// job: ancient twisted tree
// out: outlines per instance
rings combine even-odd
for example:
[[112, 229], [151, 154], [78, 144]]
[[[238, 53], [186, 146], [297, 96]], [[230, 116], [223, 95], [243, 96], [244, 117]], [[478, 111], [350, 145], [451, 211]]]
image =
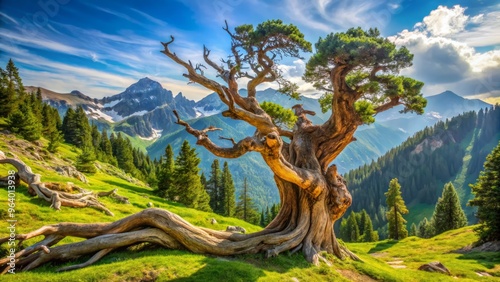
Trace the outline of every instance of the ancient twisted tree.
[[[226, 25], [225, 29], [231, 40], [231, 55], [217, 63], [211, 58], [209, 49], [203, 48], [204, 64], [194, 64], [170, 51], [175, 38], [163, 44], [163, 52], [169, 59], [185, 68], [187, 79], [215, 92], [227, 107], [222, 116], [245, 122], [255, 127], [255, 133], [241, 140], [234, 140], [228, 135], [228, 147], [217, 146], [209, 137], [208, 132], [217, 128], [195, 129], [177, 116], [178, 122], [187, 132], [196, 137], [197, 143], [220, 158], [237, 158], [247, 153], [258, 153], [272, 171], [281, 199], [281, 210], [274, 220], [262, 231], [251, 234], [235, 234], [193, 226], [176, 215], [162, 209], [149, 209], [112, 223], [87, 224], [63, 223], [43, 227], [30, 233], [17, 236], [20, 241], [44, 234], [44, 239], [18, 253], [16, 265], [28, 270], [50, 261], [72, 258], [87, 254], [95, 254], [85, 263], [69, 268], [73, 269], [89, 265], [114, 249], [143, 242], [148, 242], [167, 247], [223, 256], [250, 253], [264, 253], [268, 256], [275, 256], [286, 251], [294, 252], [301, 251], [309, 262], [316, 264], [323, 259], [322, 252], [330, 253], [342, 258], [348, 256], [356, 260], [355, 255], [338, 243], [332, 227], [351, 204], [352, 199], [345, 182], [332, 163], [347, 145], [356, 140], [353, 136], [358, 126], [373, 122], [375, 114], [402, 104], [402, 111], [422, 113], [426, 103], [420, 91], [424, 84], [410, 78], [398, 75], [400, 69], [411, 66], [412, 55], [405, 47], [398, 48], [375, 30], [350, 29], [346, 32], [331, 34], [316, 43], [315, 52], [308, 62], [304, 79], [324, 93], [321, 102], [323, 109], [332, 111], [329, 117], [323, 124], [313, 124], [306, 116], [316, 114], [298, 104], [292, 108], [298, 119], [292, 129], [283, 127], [274, 120], [281, 117], [266, 112], [256, 99], [257, 87], [264, 83], [278, 83], [280, 92], [298, 98], [297, 85], [286, 80], [277, 63], [285, 57], [300, 58], [302, 52], [309, 52], [312, 48], [297, 27], [272, 19], [256, 26], [243, 25], [231, 30]], [[88, 239], [77, 243], [53, 246], [66, 236], [75, 236]], [[246, 82], [247, 94], [243, 96], [238, 90], [242, 82]], [[207, 65], [215, 72], [217, 77], [208, 78]]]

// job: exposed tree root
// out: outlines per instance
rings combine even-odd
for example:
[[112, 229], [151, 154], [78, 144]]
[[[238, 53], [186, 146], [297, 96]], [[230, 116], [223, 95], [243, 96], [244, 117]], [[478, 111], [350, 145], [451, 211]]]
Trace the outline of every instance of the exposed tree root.
[[[16, 184], [19, 184], [20, 180], [28, 184], [28, 191], [31, 195], [35, 196], [35, 195], [44, 200], [51, 203], [51, 207], [59, 211], [61, 206], [74, 207], [78, 208], [89, 207], [105, 212], [107, 215], [114, 216], [114, 214], [103, 204], [98, 199], [98, 197], [109, 196], [116, 199], [120, 202], [124, 203], [128, 203], [128, 199], [125, 197], [117, 195], [117, 189], [114, 189], [108, 192], [101, 192], [96, 195], [93, 191], [88, 191], [78, 187], [73, 186], [81, 192], [76, 194], [50, 189], [51, 185], [41, 182], [41, 176], [32, 172], [32, 169], [19, 159], [7, 158], [4, 153], [0, 150], [0, 164], [11, 164], [17, 169], [17, 173], [14, 175]], [[7, 177], [3, 177], [0, 181], [0, 184], [8, 184]]]
[[[295, 252], [304, 247], [302, 242], [306, 229], [298, 227], [291, 231], [286, 230], [274, 231], [265, 230], [251, 234], [239, 234], [228, 232], [211, 230], [195, 227], [177, 215], [162, 209], [150, 208], [120, 220], [110, 223], [93, 223], [89, 224], [63, 223], [44, 226], [30, 233], [15, 235], [20, 244], [26, 240], [40, 236], [46, 236], [43, 240], [17, 252], [15, 256], [15, 266], [16, 270], [26, 271], [54, 261], [65, 261], [78, 258], [85, 255], [94, 254], [91, 258], [83, 263], [58, 269], [58, 271], [64, 271], [76, 269], [91, 265], [110, 252], [115, 249], [147, 242], [170, 249], [186, 249], [195, 253], [210, 254], [222, 256], [263, 252], [268, 256], [275, 256], [282, 252], [289, 250]], [[84, 241], [55, 246], [66, 237], [86, 238]], [[0, 264], [3, 268], [2, 273], [7, 272], [11, 268], [10, 258], [0, 259]], [[1, 238], [0, 243], [6, 243], [10, 238]]]

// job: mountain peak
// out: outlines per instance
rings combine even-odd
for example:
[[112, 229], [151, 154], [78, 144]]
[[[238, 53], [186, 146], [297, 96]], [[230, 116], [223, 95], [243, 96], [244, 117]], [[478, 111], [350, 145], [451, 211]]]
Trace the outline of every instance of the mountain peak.
[[150, 91], [154, 89], [162, 89], [162, 87], [160, 83], [151, 79], [147, 77], [144, 77], [137, 82], [128, 87], [125, 92], [145, 92]]

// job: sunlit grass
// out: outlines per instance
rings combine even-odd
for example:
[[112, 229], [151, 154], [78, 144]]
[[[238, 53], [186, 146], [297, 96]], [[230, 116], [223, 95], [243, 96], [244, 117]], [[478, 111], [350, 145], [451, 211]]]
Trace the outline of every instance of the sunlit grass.
[[[1, 281], [166, 281], [312, 281], [366, 281], [370, 278], [381, 281], [455, 281], [457, 277], [462, 281], [497, 281], [500, 276], [500, 255], [495, 253], [484, 253], [460, 254], [451, 252], [474, 242], [478, 239], [470, 227], [450, 231], [430, 239], [412, 237], [399, 241], [388, 240], [371, 243], [352, 243], [346, 245], [359, 256], [363, 262], [354, 262], [350, 260], [340, 260], [330, 255], [326, 256], [333, 261], [333, 268], [323, 263], [318, 267], [308, 264], [300, 252], [290, 256], [286, 252], [275, 258], [265, 259], [262, 254], [227, 257], [207, 256], [181, 251], [150, 247], [140, 251], [123, 249], [111, 253], [92, 266], [83, 269], [62, 273], [54, 272], [60, 267], [85, 261], [88, 257], [62, 264], [53, 263], [26, 273], [19, 273], [0, 277]], [[118, 188], [118, 194], [129, 198], [131, 204], [122, 204], [105, 197], [99, 199], [116, 215], [112, 218], [99, 211], [89, 208], [82, 209], [62, 207], [61, 211], [55, 211], [49, 207], [50, 203], [29, 195], [25, 185], [18, 186], [16, 204], [17, 233], [24, 233], [45, 225], [61, 222], [111, 222], [145, 209], [149, 201], [156, 207], [166, 209], [179, 215], [194, 225], [224, 230], [227, 225], [239, 225], [251, 232], [260, 231], [261, 227], [255, 226], [240, 220], [187, 208], [177, 203], [167, 201], [156, 196], [151, 188], [139, 182], [135, 183], [101, 172], [87, 176], [89, 183], [85, 184], [75, 179], [61, 176], [51, 169], [53, 158], [46, 156], [43, 162], [20, 156], [37, 173], [43, 174], [42, 181], [72, 182], [83, 188], [97, 192]], [[451, 270], [452, 276], [424, 272], [417, 270], [420, 265], [433, 261], [440, 261]], [[64, 158], [74, 162], [79, 151], [68, 145], [61, 145], [57, 157]], [[0, 237], [7, 236], [4, 208], [0, 206]], [[395, 269], [388, 264], [394, 261], [401, 261], [407, 268]], [[9, 139], [0, 140], [0, 150], [7, 152]], [[4, 189], [0, 194], [0, 204], [6, 207], [7, 195]], [[498, 277], [479, 277], [475, 272], [487, 272]], [[6, 175], [11, 166], [0, 166], [0, 175]], [[62, 243], [74, 242], [81, 239], [67, 238]], [[218, 221], [215, 225], [209, 224], [212, 217]], [[37, 239], [31, 239], [25, 245], [32, 243]], [[6, 250], [2, 250], [2, 257]]]

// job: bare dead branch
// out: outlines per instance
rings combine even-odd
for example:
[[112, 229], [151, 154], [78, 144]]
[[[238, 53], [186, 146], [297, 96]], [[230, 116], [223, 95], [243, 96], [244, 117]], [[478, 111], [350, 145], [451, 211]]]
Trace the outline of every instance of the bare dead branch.
[[228, 138], [221, 136], [219, 136], [219, 139], [224, 140], [228, 140], [232, 142], [233, 146], [237, 144], [236, 143], [234, 139], [232, 138]]

